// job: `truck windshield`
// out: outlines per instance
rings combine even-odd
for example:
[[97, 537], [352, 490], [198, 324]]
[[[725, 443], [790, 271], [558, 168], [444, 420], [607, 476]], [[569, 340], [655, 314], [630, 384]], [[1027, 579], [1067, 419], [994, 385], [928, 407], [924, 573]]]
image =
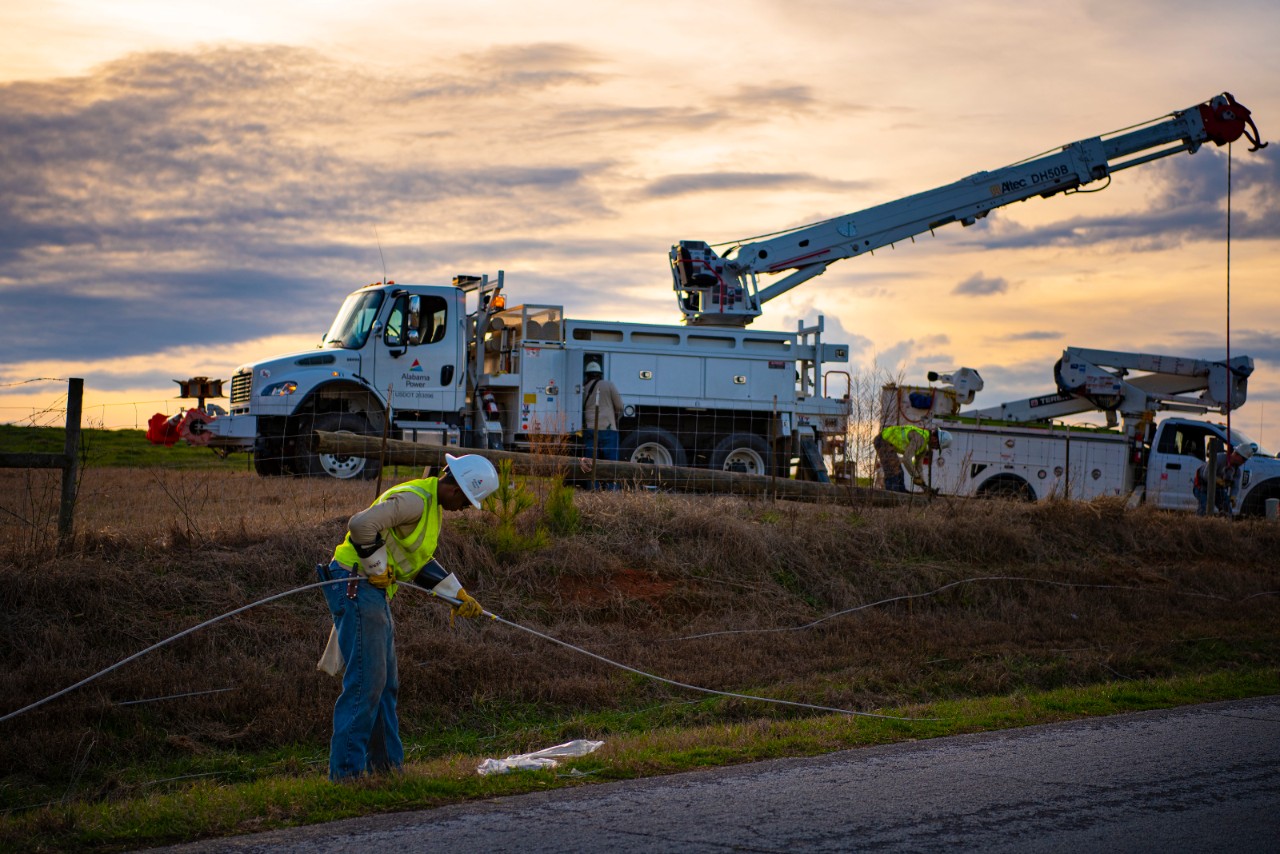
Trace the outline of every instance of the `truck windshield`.
[[322, 348], [336, 348], [359, 349], [365, 344], [376, 319], [384, 297], [383, 291], [358, 291], [347, 297], [332, 325], [322, 340]]
[[1246, 434], [1233, 428], [1231, 432], [1233, 446], [1238, 446], [1244, 444], [1253, 443], [1257, 445], [1259, 449], [1254, 453], [1268, 457], [1273, 457], [1273, 454]]

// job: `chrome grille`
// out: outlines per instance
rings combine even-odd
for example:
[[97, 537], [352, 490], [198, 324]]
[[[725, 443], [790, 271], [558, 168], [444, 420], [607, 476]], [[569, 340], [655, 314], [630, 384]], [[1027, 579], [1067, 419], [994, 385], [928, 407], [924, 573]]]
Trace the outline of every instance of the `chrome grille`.
[[235, 375], [232, 380], [230, 401], [233, 406], [240, 404], [245, 404], [249, 402], [251, 396], [252, 386], [252, 372], [243, 372]]

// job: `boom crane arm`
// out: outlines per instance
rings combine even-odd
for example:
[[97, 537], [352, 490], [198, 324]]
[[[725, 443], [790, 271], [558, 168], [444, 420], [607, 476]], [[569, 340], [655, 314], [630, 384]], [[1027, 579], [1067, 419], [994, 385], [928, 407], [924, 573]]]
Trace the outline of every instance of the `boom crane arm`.
[[[1223, 414], [1242, 406], [1247, 397], [1247, 381], [1254, 368], [1253, 358], [1240, 355], [1226, 362], [1162, 355], [1126, 353], [1116, 351], [1068, 347], [1054, 368], [1057, 393], [960, 413], [967, 417], [1019, 422], [1045, 421], [1091, 411], [1118, 413], [1126, 419], [1140, 418], [1149, 413], [1167, 410], [1201, 413], [1217, 411]], [[1131, 376], [1131, 370], [1143, 373]]]
[[[1131, 131], [1080, 140], [1052, 153], [989, 172], [980, 172], [945, 186], [743, 245], [723, 257], [704, 241], [681, 241], [669, 251], [676, 293], [686, 324], [744, 326], [762, 313], [762, 304], [823, 273], [835, 261], [860, 255], [953, 222], [971, 225], [994, 209], [1036, 196], [1049, 197], [1107, 177], [1114, 172], [1184, 151], [1195, 153], [1205, 141], [1223, 145], [1244, 136], [1252, 143], [1251, 152], [1265, 146], [1248, 111], [1228, 92]], [[760, 290], [759, 274], [788, 273], [782, 279]]]

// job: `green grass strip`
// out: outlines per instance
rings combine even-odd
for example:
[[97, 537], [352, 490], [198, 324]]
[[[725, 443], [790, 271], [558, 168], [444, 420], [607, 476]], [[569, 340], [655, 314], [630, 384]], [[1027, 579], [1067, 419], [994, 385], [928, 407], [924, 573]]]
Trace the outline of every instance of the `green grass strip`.
[[179, 791], [94, 804], [72, 803], [41, 807], [0, 817], [0, 849], [31, 851], [95, 850], [112, 851], [319, 823], [369, 814], [396, 812], [608, 780], [632, 779], [783, 757], [810, 756], [844, 749], [1258, 696], [1280, 694], [1280, 674], [1270, 668], [1161, 679], [1109, 683], [995, 697], [960, 699], [880, 711], [887, 714], [938, 719], [912, 722], [828, 715], [781, 720], [764, 719], [693, 727], [673, 727], [609, 737], [601, 751], [549, 770], [482, 777], [474, 772], [481, 757], [457, 755], [408, 763], [405, 773], [337, 786], [313, 771], [303, 776], [281, 775], [244, 783], [195, 782]]

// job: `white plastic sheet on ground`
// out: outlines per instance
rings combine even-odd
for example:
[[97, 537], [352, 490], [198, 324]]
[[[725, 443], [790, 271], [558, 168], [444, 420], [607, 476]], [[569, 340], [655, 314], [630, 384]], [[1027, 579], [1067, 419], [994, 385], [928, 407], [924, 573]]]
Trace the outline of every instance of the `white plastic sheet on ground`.
[[560, 759], [584, 756], [598, 749], [605, 742], [579, 739], [530, 753], [510, 756], [503, 759], [486, 759], [476, 768], [480, 775], [500, 774], [519, 769], [538, 769], [555, 767]]

